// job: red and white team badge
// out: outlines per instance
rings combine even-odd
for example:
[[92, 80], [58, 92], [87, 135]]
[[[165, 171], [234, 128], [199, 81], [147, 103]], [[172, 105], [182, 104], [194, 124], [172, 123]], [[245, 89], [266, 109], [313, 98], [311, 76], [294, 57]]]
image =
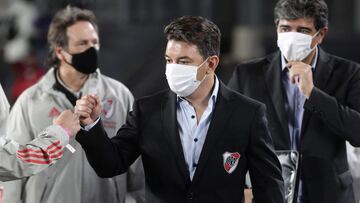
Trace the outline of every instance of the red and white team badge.
[[60, 111], [55, 107], [53, 107], [50, 111], [48, 115], [48, 117], [56, 117], [60, 115]]
[[223, 164], [225, 171], [229, 174], [231, 174], [236, 168], [238, 164], [240, 158], [240, 154], [237, 152], [224, 152], [223, 155]]
[[107, 99], [107, 100], [103, 102], [103, 112], [105, 116], [105, 118], [110, 118], [112, 116], [114, 109], [114, 103], [113, 99]]

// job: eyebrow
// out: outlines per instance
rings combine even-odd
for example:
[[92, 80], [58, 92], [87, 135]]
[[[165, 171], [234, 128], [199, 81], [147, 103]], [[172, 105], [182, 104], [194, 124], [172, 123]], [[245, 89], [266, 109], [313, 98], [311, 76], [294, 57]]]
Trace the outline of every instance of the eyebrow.
[[279, 25], [280, 28], [290, 28], [290, 26], [288, 25]]
[[302, 30], [302, 29], [310, 31], [312, 31], [312, 29], [307, 27], [300, 26], [300, 27], [297, 28], [301, 30]]
[[[307, 27], [301, 26], [300, 26], [295, 29], [297, 30], [303, 30], [312, 31], [312, 29]], [[279, 25], [280, 28], [291, 28], [291, 26], [287, 25]]]
[[95, 40], [99, 41], [99, 38], [97, 37], [83, 37], [75, 39], [78, 41], [91, 41]]
[[[182, 57], [178, 57], [177, 60], [186, 59], [192, 60], [191, 59], [189, 56], [180, 56]], [[166, 59], [167, 58], [172, 58], [170, 57], [169, 56], [165, 54]]]

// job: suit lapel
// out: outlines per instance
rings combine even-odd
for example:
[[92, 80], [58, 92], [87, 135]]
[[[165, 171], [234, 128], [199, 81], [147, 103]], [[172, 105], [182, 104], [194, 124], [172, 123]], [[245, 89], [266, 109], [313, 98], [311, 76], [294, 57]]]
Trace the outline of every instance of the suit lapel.
[[[319, 54], [318, 59], [313, 77], [314, 86], [324, 91], [329, 79], [333, 69], [333, 66], [329, 66], [328, 63], [329, 59], [329, 55], [319, 47]], [[302, 135], [308, 124], [309, 119], [311, 115], [306, 109], [304, 113], [302, 124], [302, 128], [301, 133]]]
[[[288, 119], [287, 115], [285, 111], [285, 106], [283, 94], [283, 89], [281, 75], [281, 67], [280, 52], [276, 52], [275, 54], [269, 56], [268, 59], [270, 61], [270, 65], [268, 66], [263, 66], [264, 75], [266, 84], [272, 100], [273, 105], [284, 133], [286, 135], [285, 137], [287, 144], [287, 146], [290, 146], [290, 138], [288, 126]], [[278, 136], [279, 138], [283, 138], [283, 136]]]
[[219, 80], [220, 84], [219, 91], [215, 107], [205, 141], [199, 158], [198, 165], [193, 178], [193, 183], [196, 183], [199, 179], [202, 173], [205, 168], [207, 160], [211, 155], [217, 140], [224, 132], [224, 129], [231, 115], [232, 111], [235, 107], [234, 108], [235, 103], [229, 102], [230, 98], [230, 92], [223, 83]]
[[162, 123], [164, 131], [170, 143], [171, 147], [173, 150], [174, 156], [179, 169], [184, 178], [186, 184], [187, 186], [190, 182], [190, 178], [188, 170], [186, 166], [184, 155], [180, 138], [177, 125], [176, 107], [176, 96], [173, 92], [169, 92], [167, 99], [163, 102], [162, 107]]

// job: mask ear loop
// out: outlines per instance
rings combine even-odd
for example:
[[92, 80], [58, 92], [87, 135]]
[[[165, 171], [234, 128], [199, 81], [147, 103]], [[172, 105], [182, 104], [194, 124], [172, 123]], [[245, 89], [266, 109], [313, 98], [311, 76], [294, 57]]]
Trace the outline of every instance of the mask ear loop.
[[[210, 57], [207, 57], [209, 58], [205, 58], [207, 59], [203, 61], [198, 67], [198, 69], [206, 63]], [[204, 81], [208, 74], [205, 74], [205, 75], [201, 81], [199, 82], [202, 83]]]
[[317, 32], [311, 37], [314, 38], [320, 33], [321, 29], [319, 29], [318, 32]]
[[198, 67], [199, 68], [207, 62], [210, 57], [209, 57], [205, 59]]
[[[319, 29], [319, 31], [315, 33], [312, 37], [313, 40], [317, 35], [318, 37], [319, 32], [320, 34], [321, 29]], [[315, 46], [311, 49], [314, 50], [315, 48], [318, 44], [317, 42], [316, 45], [313, 45]]]

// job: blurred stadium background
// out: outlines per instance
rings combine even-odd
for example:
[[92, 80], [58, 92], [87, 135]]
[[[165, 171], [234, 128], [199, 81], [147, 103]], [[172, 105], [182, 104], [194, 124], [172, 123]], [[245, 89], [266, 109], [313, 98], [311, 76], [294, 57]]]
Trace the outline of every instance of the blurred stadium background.
[[[266, 54], [276, 50], [276, 30], [273, 21], [273, 10], [276, 0], [127, 0], [58, 0], [54, 1], [42, 0], [0, 0], [0, 81], [12, 103], [23, 89], [34, 83], [47, 69], [44, 64], [47, 54], [47, 47], [46, 36], [48, 25], [54, 13], [68, 4], [93, 10], [98, 18], [101, 45], [100, 54], [100, 68], [103, 73], [116, 79], [126, 84], [137, 98], [157, 91], [166, 88], [164, 52], [166, 41], [163, 36], [163, 29], [172, 19], [184, 15], [200, 15], [210, 19], [216, 23], [222, 31], [222, 46], [221, 63], [217, 74], [223, 81], [227, 82], [236, 63]], [[360, 0], [327, 0], [329, 8], [329, 32], [322, 47], [329, 52], [352, 60], [360, 62], [359, 50], [360, 42]]]

